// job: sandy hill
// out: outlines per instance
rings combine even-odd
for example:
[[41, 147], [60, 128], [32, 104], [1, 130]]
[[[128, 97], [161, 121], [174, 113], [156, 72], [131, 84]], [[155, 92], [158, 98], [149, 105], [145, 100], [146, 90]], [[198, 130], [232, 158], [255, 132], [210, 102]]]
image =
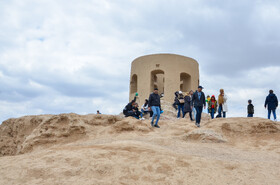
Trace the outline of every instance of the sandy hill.
[[10, 119], [2, 123], [0, 127], [0, 184], [18, 184], [22, 185], [41, 184], [79, 184], [83, 185], [114, 184], [151, 184], [155, 185], [174, 184], [261, 184], [268, 184], [273, 185], [280, 184], [280, 124], [262, 118], [234, 118], [209, 120], [205, 115], [200, 129], [187, 119], [172, 119], [167, 110], [166, 115], [160, 123], [161, 129], [151, 128], [149, 120], [141, 121], [131, 118], [124, 118], [120, 116], [104, 115], [82, 115], [72, 114], [27, 116], [16, 119]]

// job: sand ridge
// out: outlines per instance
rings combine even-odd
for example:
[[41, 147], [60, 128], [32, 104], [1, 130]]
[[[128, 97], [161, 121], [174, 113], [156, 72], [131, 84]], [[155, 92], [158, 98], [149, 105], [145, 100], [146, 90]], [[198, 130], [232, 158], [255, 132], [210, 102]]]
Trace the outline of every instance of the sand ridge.
[[142, 184], [280, 184], [280, 124], [261, 118], [232, 118], [211, 120], [204, 114], [201, 128], [197, 128], [189, 119], [175, 119], [169, 114], [160, 121], [160, 129], [150, 127], [150, 120], [139, 121], [133, 118], [124, 118], [118, 115], [83, 115], [71, 114], [27, 116], [16, 119], [10, 119], [2, 123], [0, 131], [0, 184]]

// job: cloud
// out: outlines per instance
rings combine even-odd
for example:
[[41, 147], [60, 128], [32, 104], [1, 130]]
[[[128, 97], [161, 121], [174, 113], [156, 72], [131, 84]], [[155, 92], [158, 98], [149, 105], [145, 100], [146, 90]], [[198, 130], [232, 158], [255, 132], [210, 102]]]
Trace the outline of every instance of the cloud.
[[175, 53], [195, 58], [200, 64], [201, 81], [206, 88], [206, 93], [218, 95], [219, 88], [224, 88], [229, 96], [229, 116], [246, 116], [247, 99], [252, 99], [255, 104], [257, 116], [265, 116], [265, 111], [262, 104], [269, 89], [273, 89], [279, 93], [280, 88], [277, 82], [280, 66], [279, 62], [280, 38], [279, 34], [280, 6], [279, 1], [216, 1], [197, 0], [181, 1], [177, 0], [171, 1], [136, 1], [87, 0], [79, 2], [62, 0], [56, 1], [12, 0], [0, 2], [0, 111], [0, 121], [13, 117], [31, 114], [74, 112], [83, 114], [94, 112], [99, 108], [102, 113], [118, 114], [128, 101], [128, 92], [130, 63], [139, 56], [156, 53]]

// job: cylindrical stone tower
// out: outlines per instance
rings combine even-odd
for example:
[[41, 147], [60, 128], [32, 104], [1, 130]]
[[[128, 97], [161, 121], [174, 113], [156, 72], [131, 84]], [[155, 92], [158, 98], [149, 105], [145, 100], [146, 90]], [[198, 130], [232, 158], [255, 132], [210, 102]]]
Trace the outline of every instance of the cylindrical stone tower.
[[139, 99], [137, 100], [140, 104], [141, 107], [145, 100], [149, 98], [150, 92], [151, 94], [156, 86], [159, 90], [159, 94], [164, 93], [164, 100], [171, 103], [174, 101], [174, 92], [179, 91], [187, 92], [191, 90], [196, 90], [199, 84], [199, 65], [197, 61], [191, 58], [179, 55], [171, 54], [154, 54], [140, 57], [134, 60], [131, 65], [130, 88], [130, 95], [129, 99], [132, 100], [137, 91], [139, 95]]

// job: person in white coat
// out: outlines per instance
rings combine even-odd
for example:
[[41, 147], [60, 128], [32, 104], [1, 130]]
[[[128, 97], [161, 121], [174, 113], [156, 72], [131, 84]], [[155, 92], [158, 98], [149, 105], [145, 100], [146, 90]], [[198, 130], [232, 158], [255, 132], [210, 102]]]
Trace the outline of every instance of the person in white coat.
[[[226, 118], [226, 112], [228, 112], [227, 99], [227, 97], [224, 92], [224, 89], [220, 89], [220, 94], [218, 98], [218, 102], [219, 106], [218, 111], [218, 116], [216, 117], [221, 117], [223, 116], [223, 118]], [[222, 114], [223, 112], [223, 115]]]

